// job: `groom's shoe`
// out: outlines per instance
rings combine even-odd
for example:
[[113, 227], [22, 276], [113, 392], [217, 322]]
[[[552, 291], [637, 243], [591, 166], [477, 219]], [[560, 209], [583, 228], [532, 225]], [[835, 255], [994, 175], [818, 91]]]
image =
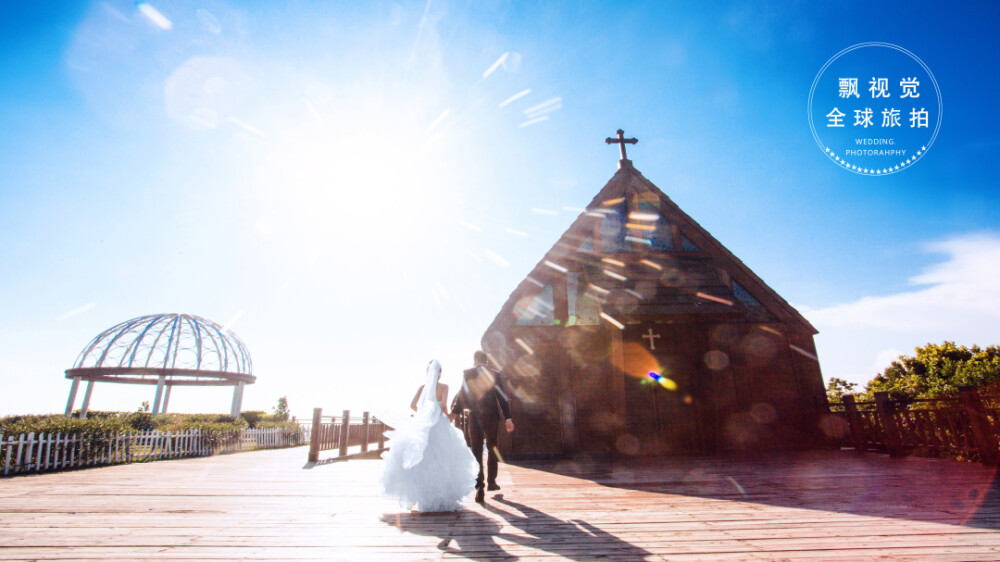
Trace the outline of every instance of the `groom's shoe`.
[[483, 488], [477, 488], [477, 490], [475, 498], [475, 502], [482, 504], [485, 500], [485, 492]]
[[501, 487], [495, 482], [489, 482], [487, 486], [487, 491], [497, 491], [501, 489]]

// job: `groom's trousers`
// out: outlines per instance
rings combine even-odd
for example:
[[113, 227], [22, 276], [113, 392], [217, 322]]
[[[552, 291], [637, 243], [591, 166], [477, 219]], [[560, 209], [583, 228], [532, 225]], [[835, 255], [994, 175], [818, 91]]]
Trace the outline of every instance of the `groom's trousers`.
[[469, 446], [479, 465], [479, 471], [476, 482], [476, 489], [484, 488], [483, 446], [484, 440], [487, 447], [487, 477], [486, 482], [495, 483], [498, 471], [497, 443], [498, 439], [498, 420], [493, 419], [488, 421], [485, 428], [473, 419], [468, 427], [469, 431]]

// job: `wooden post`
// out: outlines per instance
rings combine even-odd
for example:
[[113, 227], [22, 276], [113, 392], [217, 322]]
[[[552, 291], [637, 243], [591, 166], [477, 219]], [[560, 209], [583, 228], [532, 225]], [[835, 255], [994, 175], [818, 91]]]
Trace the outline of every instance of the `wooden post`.
[[361, 452], [367, 452], [368, 450], [369, 433], [370, 425], [370, 414], [366, 410], [363, 414], [363, 421], [362, 423], [363, 427], [362, 434]]
[[[618, 438], [623, 434], [627, 426], [626, 419], [626, 397], [625, 380], [628, 376], [624, 370], [624, 350], [622, 330], [612, 327], [605, 327], [600, 331], [608, 336], [610, 341], [611, 353], [611, 359], [605, 367], [608, 379], [607, 383], [610, 390], [610, 401], [611, 411], [615, 413], [613, 420], [613, 431], [608, 432], [608, 440], [607, 447], [613, 457], [620, 456], [616, 443]], [[676, 226], [671, 222], [672, 227]], [[676, 248], [680, 248], [679, 244]]]
[[349, 427], [350, 427], [350, 410], [344, 410], [343, 413], [340, 437], [340, 441], [339, 456], [346, 456], [349, 444], [348, 440], [350, 435]]
[[889, 455], [893, 457], [905, 456], [902, 440], [899, 429], [893, 414], [893, 405], [889, 399], [887, 392], [875, 392], [877, 414], [883, 429], [884, 434]]
[[980, 455], [980, 460], [983, 464], [994, 465], [998, 464], [998, 444], [997, 437], [988, 418], [979, 395], [974, 387], [970, 386], [959, 386], [961, 402], [969, 416], [973, 436]]
[[860, 415], [858, 411], [855, 399], [853, 395], [847, 394], [842, 397], [847, 419], [854, 442], [854, 447], [857, 452], [864, 452], [866, 449], [866, 441], [863, 423]]
[[310, 447], [308, 455], [308, 462], [314, 463], [318, 462], [320, 443], [320, 438], [322, 415], [322, 408], [314, 408], [312, 426], [310, 434]]
[[376, 430], [378, 431], [378, 446], [379, 450], [384, 449], [385, 447], [385, 435], [384, 435], [386, 428], [385, 424], [379, 419], [376, 426]]

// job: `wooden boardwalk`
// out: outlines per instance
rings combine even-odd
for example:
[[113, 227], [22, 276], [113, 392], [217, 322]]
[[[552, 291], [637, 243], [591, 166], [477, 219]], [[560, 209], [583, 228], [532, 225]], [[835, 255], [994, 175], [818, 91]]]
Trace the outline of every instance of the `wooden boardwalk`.
[[295, 448], [0, 479], [0, 560], [98, 559], [231, 560], [249, 559], [394, 560], [452, 559], [781, 560], [1000, 560], [1000, 490], [993, 469], [973, 464], [914, 458], [899, 459], [842, 452], [773, 455], [757, 458], [674, 459], [654, 465], [641, 463], [573, 462], [501, 465], [501, 492], [491, 494], [483, 507], [470, 501], [462, 513], [424, 514], [402, 511], [395, 502], [375, 496], [381, 460], [355, 460], [305, 467], [307, 448]]

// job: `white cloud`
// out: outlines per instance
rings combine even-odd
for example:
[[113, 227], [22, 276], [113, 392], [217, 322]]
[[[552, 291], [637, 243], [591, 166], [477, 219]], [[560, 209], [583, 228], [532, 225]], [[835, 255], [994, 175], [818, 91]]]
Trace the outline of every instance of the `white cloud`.
[[912, 355], [915, 346], [951, 340], [964, 345], [979, 344], [984, 346], [1000, 343], [1000, 235], [990, 233], [961, 236], [926, 245], [928, 252], [945, 254], [945, 259], [909, 280], [914, 290], [891, 295], [865, 297], [855, 302], [814, 310], [803, 308], [802, 312], [820, 332], [816, 340], [824, 378], [837, 377], [864, 384], [900, 354]]

